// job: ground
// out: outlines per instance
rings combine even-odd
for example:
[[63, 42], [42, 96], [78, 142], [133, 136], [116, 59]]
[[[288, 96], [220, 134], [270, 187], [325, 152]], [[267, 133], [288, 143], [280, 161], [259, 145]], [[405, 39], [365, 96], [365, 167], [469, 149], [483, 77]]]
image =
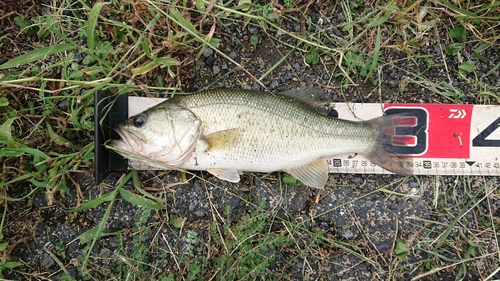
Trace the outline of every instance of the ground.
[[97, 90], [115, 94], [161, 97], [173, 92], [190, 92], [215, 87], [243, 88], [276, 93], [296, 87], [314, 86], [324, 89], [324, 98], [336, 102], [370, 102], [499, 104], [499, 11], [496, 2], [398, 1], [343, 2], [299, 1], [222, 1], [130, 1], [59, 3], [55, 1], [0, 1], [0, 111], [2, 120], [0, 144], [2, 222], [0, 228], [0, 277], [10, 280], [146, 280], [235, 279], [322, 280], [492, 280], [500, 278], [500, 251], [498, 235], [500, 212], [499, 178], [486, 176], [419, 176], [331, 174], [324, 191], [284, 182], [284, 173], [244, 174], [240, 183], [226, 183], [204, 172], [146, 171], [112, 174], [100, 184], [94, 184], [93, 125], [93, 93]]

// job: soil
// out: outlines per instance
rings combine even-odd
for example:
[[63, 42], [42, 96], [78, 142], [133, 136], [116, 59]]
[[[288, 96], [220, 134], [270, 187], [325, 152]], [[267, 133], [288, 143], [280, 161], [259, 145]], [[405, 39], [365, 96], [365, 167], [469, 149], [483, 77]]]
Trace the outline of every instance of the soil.
[[[222, 181], [204, 172], [196, 172], [197, 177], [184, 184], [178, 171], [156, 172], [145, 171], [140, 173], [141, 187], [164, 200], [164, 209], [160, 211], [144, 210], [120, 198], [114, 202], [105, 229], [106, 236], [101, 237], [92, 250], [90, 280], [108, 280], [123, 261], [137, 256], [138, 220], [142, 220], [149, 230], [140, 235], [142, 242], [150, 247], [146, 259], [149, 267], [142, 272], [155, 280], [171, 272], [189, 271], [177, 265], [182, 252], [189, 252], [190, 259], [219, 256], [207, 245], [214, 242], [214, 229], [243, 224], [257, 210], [275, 210], [276, 217], [266, 226], [270, 233], [290, 233], [285, 236], [295, 242], [271, 250], [273, 258], [267, 268], [268, 272], [281, 272], [282, 279], [305, 280], [375, 280], [410, 279], [437, 267], [447, 265], [464, 258], [463, 248], [467, 243], [461, 240], [462, 231], [478, 229], [479, 212], [490, 209], [497, 224], [500, 216], [500, 198], [483, 201], [475, 210], [465, 214], [466, 224], [454, 230], [450, 237], [457, 240], [455, 245], [447, 244], [442, 248], [443, 261], [434, 257], [422, 247], [416, 247], [418, 241], [438, 240], [451, 220], [447, 212], [459, 214], [472, 194], [487, 182], [489, 186], [498, 186], [498, 178], [475, 176], [404, 177], [395, 175], [330, 174], [329, 185], [321, 191], [303, 186], [276, 186], [282, 174], [244, 174], [241, 182], [235, 184]], [[443, 56], [442, 51], [451, 41], [445, 31], [439, 30], [422, 39], [422, 43], [408, 51], [398, 48], [382, 47], [380, 57], [387, 61], [374, 76], [382, 90], [381, 95], [369, 79], [354, 81], [357, 85], [342, 86], [343, 76], [331, 75], [338, 66], [323, 61], [315, 65], [306, 63], [304, 53], [296, 51], [261, 81], [256, 81], [292, 49], [287, 45], [296, 45], [296, 39], [277, 35], [284, 43], [271, 39], [256, 23], [247, 25], [238, 21], [224, 21], [213, 35], [220, 40], [220, 50], [245, 68], [237, 69], [225, 58], [208, 47], [197, 60], [193, 54], [181, 54], [194, 60], [180, 72], [179, 83], [183, 92], [190, 92], [205, 88], [236, 87], [275, 92], [311, 85], [324, 88], [326, 96], [332, 101], [353, 102], [451, 103], [455, 98], [442, 95], [419, 83], [406, 83], [416, 72], [425, 80], [436, 82], [447, 81], [463, 93], [459, 103], [479, 103], [479, 94], [476, 80], [498, 64], [499, 45], [494, 45], [481, 54], [489, 60], [477, 60], [473, 49], [462, 49], [460, 56]], [[109, 202], [80, 212], [70, 212], [73, 208], [114, 190], [121, 175], [112, 173], [100, 186], [94, 184], [92, 167], [69, 173], [69, 191], [57, 194], [53, 205], [48, 204], [43, 192], [25, 200], [9, 202], [3, 230], [4, 239], [10, 244], [5, 256], [14, 261], [22, 261], [23, 265], [12, 270], [3, 270], [4, 278], [15, 280], [64, 280], [60, 262], [70, 276], [78, 280], [84, 279], [78, 270], [90, 243], [81, 243], [81, 235], [99, 224], [107, 210]], [[42, 13], [42, 9], [29, 0], [17, 4], [0, 0], [2, 15], [12, 14], [1, 19], [0, 27], [7, 35], [0, 46], [0, 63], [50, 42], [22, 33], [12, 20], [17, 14], [30, 18]], [[347, 38], [347, 33], [339, 28], [345, 20], [340, 6], [318, 4], [316, 0], [305, 12], [313, 22], [328, 18], [320, 28], [336, 38]], [[493, 257], [469, 261], [463, 280], [481, 280], [499, 266], [499, 260]], [[452, 266], [425, 277], [431, 280], [452, 280], [461, 272], [462, 266]], [[308, 27], [284, 18], [280, 27], [289, 31], [311, 33], [318, 32], [316, 25]], [[457, 72], [460, 57], [475, 60], [476, 71], [460, 79]], [[399, 261], [394, 255], [394, 246], [399, 240], [413, 246], [405, 261]], [[9, 196], [22, 197], [33, 188], [29, 181], [9, 188]], [[37, 96], [36, 91], [12, 89], [13, 95], [18, 95], [21, 103]], [[495, 72], [482, 81], [484, 88], [498, 86], [499, 73]], [[497, 241], [492, 232], [473, 234], [483, 241]], [[90, 143], [90, 133], [71, 137], [75, 142]], [[433, 204], [437, 185], [445, 195], [437, 206]], [[310, 245], [316, 232], [326, 237], [320, 245]], [[398, 43], [395, 36], [384, 30], [383, 41]], [[142, 83], [154, 85], [155, 77], [140, 77]], [[259, 43], [253, 47], [248, 41], [253, 34], [259, 37]], [[436, 262], [427, 268], [421, 264], [422, 259]], [[287, 229], [291, 225], [302, 225], [297, 233]], [[177, 219], [182, 221], [182, 228], [172, 227]], [[124, 187], [131, 191], [136, 192], [130, 181]], [[426, 58], [438, 65], [429, 69]], [[373, 48], [373, 42], [366, 42], [365, 48]], [[194, 235], [200, 243], [189, 243]], [[492, 245], [488, 252], [499, 250]], [[492, 279], [500, 279], [499, 272]]]

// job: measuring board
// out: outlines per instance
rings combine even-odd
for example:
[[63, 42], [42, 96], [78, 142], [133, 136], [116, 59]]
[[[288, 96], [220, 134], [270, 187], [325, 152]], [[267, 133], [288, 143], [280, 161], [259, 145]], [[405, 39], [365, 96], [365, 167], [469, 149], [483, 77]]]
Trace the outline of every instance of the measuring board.
[[[386, 114], [404, 113], [415, 118], [416, 122], [397, 127], [396, 134], [413, 140], [409, 146], [399, 147], [398, 153], [409, 155], [411, 158], [405, 161], [405, 165], [410, 165], [416, 175], [477, 175], [500, 176], [500, 106], [493, 105], [449, 104], [386, 104], [334, 103], [332, 107], [335, 115], [342, 119], [357, 121], [368, 120]], [[361, 155], [338, 155], [326, 160], [331, 173], [354, 173], [391, 174]], [[128, 116], [132, 116], [167, 99], [156, 98], [128, 97]], [[139, 162], [129, 161], [128, 165], [133, 168], [139, 170], [158, 169]]]

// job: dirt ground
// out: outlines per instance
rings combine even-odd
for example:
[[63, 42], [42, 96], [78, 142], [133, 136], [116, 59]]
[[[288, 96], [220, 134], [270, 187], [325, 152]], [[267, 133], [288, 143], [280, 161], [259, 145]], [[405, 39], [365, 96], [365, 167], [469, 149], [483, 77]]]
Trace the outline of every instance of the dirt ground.
[[[328, 186], [322, 191], [302, 186], [287, 185], [276, 187], [282, 174], [244, 174], [239, 184], [224, 182], [204, 172], [194, 172], [198, 176], [183, 184], [180, 172], [139, 172], [141, 187], [164, 200], [164, 209], [157, 211], [137, 206], [121, 198], [105, 203], [83, 211], [71, 212], [72, 208], [115, 190], [122, 174], [112, 174], [100, 185], [94, 185], [93, 166], [68, 173], [68, 192], [56, 194], [54, 204], [48, 205], [44, 192], [16, 202], [9, 202], [2, 232], [9, 246], [3, 255], [11, 261], [21, 261], [22, 265], [11, 270], [3, 269], [4, 279], [12, 280], [126, 280], [124, 267], [135, 268], [135, 280], [204, 279], [238, 279], [323, 280], [409, 280], [418, 276], [425, 280], [478, 280], [483, 280], [500, 266], [498, 250], [496, 233], [500, 215], [500, 196], [495, 192], [485, 200], [480, 200], [488, 192], [479, 190], [485, 185], [496, 188], [500, 183], [497, 177], [477, 176], [419, 176], [330, 174]], [[382, 31], [384, 44], [380, 56], [384, 61], [376, 75], [377, 87], [368, 79], [355, 80], [356, 84], [342, 87], [343, 75], [331, 76], [337, 66], [326, 61], [315, 64], [307, 63], [302, 52], [290, 48], [298, 43], [295, 38], [270, 36], [256, 24], [225, 20], [213, 35], [220, 40], [219, 50], [245, 68], [236, 69], [229, 60], [208, 47], [198, 59], [190, 53], [179, 55], [189, 60], [177, 78], [183, 92], [219, 87], [240, 88], [276, 92], [309, 85], [325, 88], [325, 97], [334, 102], [480, 103], [478, 89], [498, 87], [499, 73], [495, 71], [479, 81], [481, 77], [498, 64], [499, 45], [494, 44], [481, 54], [489, 60], [478, 60], [472, 48], [463, 48], [459, 56], [443, 56], [443, 49], [452, 42], [445, 30], [437, 28], [410, 50], [386, 47], [399, 43], [387, 30]], [[12, 20], [17, 15], [32, 17], [44, 13], [44, 6], [30, 1], [17, 2], [0, 0], [0, 27], [5, 31], [0, 48], [0, 64], [50, 41], [22, 33]], [[340, 5], [315, 2], [305, 11], [312, 22], [328, 18], [320, 27], [334, 38], [347, 38], [347, 33], [338, 27], [345, 21]], [[465, 95], [458, 100], [440, 93], [418, 81], [448, 82]], [[82, 243], [82, 235], [99, 224], [105, 215], [109, 216], [103, 234], [96, 244]], [[295, 32], [318, 32], [317, 26], [303, 26], [298, 22], [284, 19], [280, 24], [283, 29]], [[8, 187], [9, 197], [20, 198], [34, 189], [30, 182], [21, 182]], [[464, 57], [476, 61], [475, 72], [460, 79], [456, 70]], [[7, 95], [17, 95], [21, 103], [36, 98], [38, 92], [27, 89], [3, 89]], [[225, 276], [208, 276], [198, 272], [210, 272], [222, 258], [232, 262]], [[439, 250], [434, 247], [455, 217], [470, 206]], [[93, 132], [89, 131], [66, 137], [81, 147], [92, 142]], [[237, 275], [238, 266], [249, 264], [264, 270], [257, 275]], [[398, 241], [403, 241], [410, 250], [403, 261], [393, 254]], [[86, 278], [80, 271], [84, 257], [89, 250], [91, 255]], [[154, 85], [156, 77], [150, 76], [138, 78], [143, 85]], [[61, 148], [47, 144], [43, 149], [66, 153]], [[279, 66], [262, 80], [256, 81], [274, 65]], [[255, 47], [248, 41], [253, 34], [260, 38]], [[475, 244], [477, 255], [465, 253]], [[131, 180], [124, 188], [136, 192]], [[255, 253], [254, 260], [242, 261], [250, 253]], [[287, 52], [293, 52], [281, 64], [277, 64]], [[231, 246], [232, 240], [250, 248]], [[488, 227], [485, 217], [494, 222], [493, 228]], [[366, 42], [363, 48], [371, 48], [374, 42]], [[41, 141], [42, 137], [33, 136], [32, 142]], [[436, 206], [436, 188], [441, 196]], [[437, 65], [429, 68], [429, 58]], [[490, 279], [500, 279], [498, 271]], [[59, 104], [59, 110], [64, 113], [64, 105]], [[224, 248], [232, 249], [226, 256]], [[494, 98], [490, 104], [499, 104]], [[437, 8], [431, 1], [428, 6]], [[264, 217], [260, 226], [259, 216]]]

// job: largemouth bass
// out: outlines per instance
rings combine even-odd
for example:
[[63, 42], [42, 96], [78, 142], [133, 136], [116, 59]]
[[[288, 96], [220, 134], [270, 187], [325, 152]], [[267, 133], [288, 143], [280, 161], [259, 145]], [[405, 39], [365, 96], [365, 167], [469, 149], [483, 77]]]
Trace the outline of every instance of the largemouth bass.
[[119, 124], [116, 129], [122, 140], [112, 140], [110, 146], [126, 158], [133, 158], [151, 164], [143, 158], [175, 168], [187, 170], [204, 170], [221, 179], [233, 182], [239, 182], [241, 172], [264, 172], [285, 171], [309, 186], [322, 189], [328, 180], [328, 166], [325, 158], [344, 153], [362, 154], [385, 169], [398, 174], [410, 175], [413, 171], [401, 163], [402, 157], [388, 152], [384, 147], [392, 141], [398, 116], [392, 115], [380, 117], [364, 122], [354, 122], [326, 116], [318, 112], [316, 102], [307, 102], [307, 95], [291, 91], [287, 92], [283, 95], [243, 90], [215, 89], [187, 95], [177, 95]]

